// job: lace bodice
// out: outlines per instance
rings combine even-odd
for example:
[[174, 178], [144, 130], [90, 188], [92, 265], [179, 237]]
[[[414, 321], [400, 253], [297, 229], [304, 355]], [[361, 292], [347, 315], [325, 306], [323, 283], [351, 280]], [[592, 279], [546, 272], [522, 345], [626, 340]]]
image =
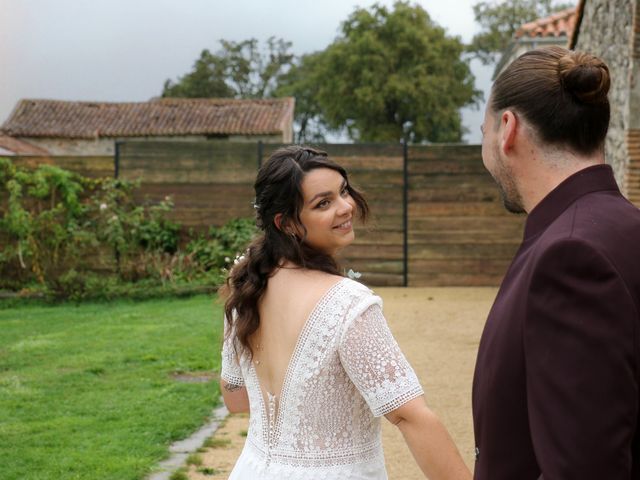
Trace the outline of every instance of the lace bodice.
[[382, 300], [358, 282], [345, 278], [329, 289], [317, 304], [303, 327], [286, 372], [280, 398], [268, 394], [268, 402], [264, 400], [256, 372], [247, 355], [236, 357], [231, 338], [224, 342], [221, 377], [230, 384], [246, 386], [250, 404], [250, 422], [245, 449], [249, 446], [265, 468], [275, 465], [314, 469], [344, 467], [372, 460], [380, 461], [382, 454], [380, 443], [380, 417], [423, 393], [415, 373], [402, 354], [387, 325], [381, 309]]

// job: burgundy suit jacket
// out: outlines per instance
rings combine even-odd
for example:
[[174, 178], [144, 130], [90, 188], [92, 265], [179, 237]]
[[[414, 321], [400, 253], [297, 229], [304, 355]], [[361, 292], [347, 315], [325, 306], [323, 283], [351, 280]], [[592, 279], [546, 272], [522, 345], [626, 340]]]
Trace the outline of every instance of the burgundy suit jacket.
[[523, 242], [506, 274], [486, 323], [479, 347], [473, 386], [473, 413], [476, 447], [475, 480], [611, 480], [640, 478], [639, 392], [640, 380], [640, 211], [621, 195], [608, 164], [588, 167], [568, 178], [531, 211], [526, 223]]

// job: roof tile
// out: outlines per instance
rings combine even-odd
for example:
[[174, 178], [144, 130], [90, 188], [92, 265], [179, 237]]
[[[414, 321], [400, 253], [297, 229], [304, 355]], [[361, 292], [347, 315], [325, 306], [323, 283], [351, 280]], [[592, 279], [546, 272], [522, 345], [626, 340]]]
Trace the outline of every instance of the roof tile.
[[145, 102], [129, 103], [79, 102], [54, 100], [26, 99], [21, 100], [11, 115], [0, 128], [1, 132], [12, 136], [69, 138], [164, 136], [223, 134], [256, 135], [284, 133], [290, 127], [293, 119], [294, 99], [290, 97], [270, 99], [199, 99], [165, 98]]
[[516, 31], [515, 38], [530, 37], [559, 37], [563, 36], [567, 37], [572, 35], [577, 16], [575, 7], [573, 7], [556, 13], [547, 17], [524, 24]]

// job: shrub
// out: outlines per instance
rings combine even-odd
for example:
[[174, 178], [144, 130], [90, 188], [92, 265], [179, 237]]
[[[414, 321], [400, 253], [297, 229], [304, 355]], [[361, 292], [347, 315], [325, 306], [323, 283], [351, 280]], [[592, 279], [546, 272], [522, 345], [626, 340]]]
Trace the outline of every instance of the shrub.
[[4, 248], [0, 257], [0, 267], [3, 279], [9, 279], [23, 283], [35, 280], [44, 284], [47, 278], [54, 278], [71, 266], [75, 267], [81, 263], [86, 249], [96, 246], [95, 236], [80, 227], [88, 208], [82, 195], [93, 187], [93, 182], [72, 173], [51, 165], [42, 165], [34, 171], [17, 168], [8, 159], [0, 159], [0, 186], [2, 205], [1, 210], [3, 214], [0, 220], [0, 234]]
[[107, 178], [92, 180], [51, 165], [40, 165], [34, 170], [16, 167], [10, 160], [0, 158], [0, 243], [0, 289], [46, 291], [51, 297], [75, 299], [107, 299], [123, 296], [138, 298], [168, 293], [179, 294], [191, 285], [198, 289], [215, 287], [223, 281], [226, 269], [243, 250], [256, 232], [253, 219], [236, 219], [219, 228], [211, 228], [206, 234], [189, 234], [184, 249], [179, 248], [181, 226], [170, 219], [174, 206], [169, 196], [156, 203], [140, 203], [135, 201], [134, 194], [140, 183]]
[[197, 237], [187, 244], [186, 248], [186, 252], [193, 256], [195, 262], [200, 265], [207, 271], [216, 269], [227, 268], [237, 256], [241, 254], [255, 235], [257, 231], [254, 219], [243, 218], [239, 219], [233, 219], [223, 226], [217, 228], [212, 226], [207, 235], [202, 235]]

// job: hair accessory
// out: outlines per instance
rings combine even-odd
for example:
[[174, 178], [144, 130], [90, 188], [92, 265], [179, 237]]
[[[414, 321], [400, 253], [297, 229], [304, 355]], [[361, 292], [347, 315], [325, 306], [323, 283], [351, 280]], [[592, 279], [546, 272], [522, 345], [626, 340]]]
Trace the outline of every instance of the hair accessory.
[[363, 275], [359, 272], [357, 272], [352, 269], [349, 269], [347, 272], [347, 276], [351, 279], [358, 279]]

